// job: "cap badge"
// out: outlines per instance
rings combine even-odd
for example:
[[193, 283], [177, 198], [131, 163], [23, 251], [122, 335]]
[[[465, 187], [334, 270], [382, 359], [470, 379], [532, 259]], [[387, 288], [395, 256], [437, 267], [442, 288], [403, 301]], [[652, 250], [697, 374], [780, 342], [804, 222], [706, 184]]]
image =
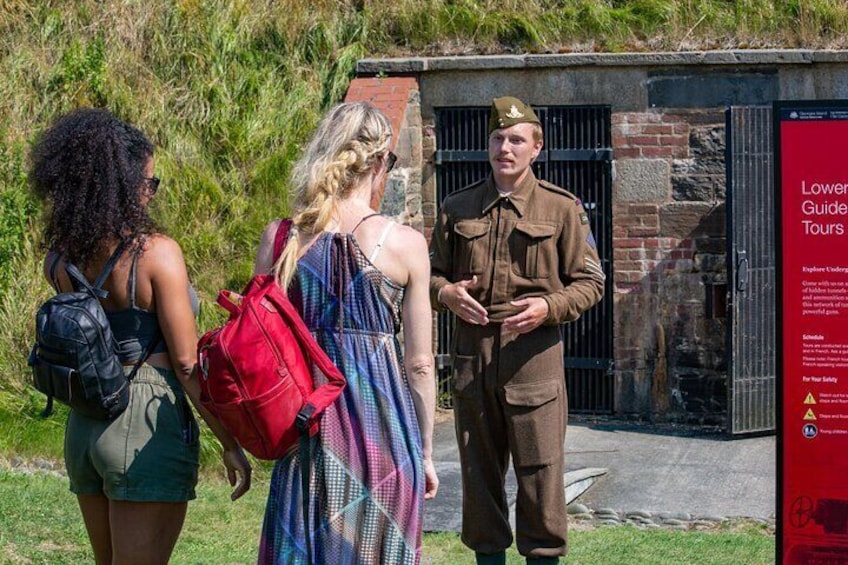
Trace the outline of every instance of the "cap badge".
[[524, 114], [520, 112], [519, 111], [515, 105], [512, 105], [510, 109], [509, 113], [506, 114], [506, 117], [513, 119], [523, 118]]

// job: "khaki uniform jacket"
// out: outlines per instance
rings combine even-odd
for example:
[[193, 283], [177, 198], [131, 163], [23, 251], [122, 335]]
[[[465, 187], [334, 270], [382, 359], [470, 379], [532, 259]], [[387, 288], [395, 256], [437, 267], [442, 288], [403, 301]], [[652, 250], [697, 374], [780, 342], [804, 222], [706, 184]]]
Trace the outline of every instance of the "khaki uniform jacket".
[[500, 196], [492, 177], [451, 194], [443, 201], [431, 241], [431, 303], [440, 312], [446, 308], [438, 302], [438, 293], [444, 285], [477, 276], [478, 284], [468, 289], [471, 296], [487, 309], [491, 321], [498, 322], [520, 311], [509, 301], [534, 296], [542, 297], [549, 305], [549, 314], [545, 324], [558, 324], [574, 320], [603, 297], [605, 278], [585, 211], [579, 199], [572, 193], [537, 178], [528, 170], [528, 175], [509, 196]]

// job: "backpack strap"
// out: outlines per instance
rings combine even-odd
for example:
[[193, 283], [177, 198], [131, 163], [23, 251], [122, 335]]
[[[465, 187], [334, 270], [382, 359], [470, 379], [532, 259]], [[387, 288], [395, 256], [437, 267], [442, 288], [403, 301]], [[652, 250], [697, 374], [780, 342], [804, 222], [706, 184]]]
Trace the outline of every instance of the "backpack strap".
[[290, 218], [285, 218], [280, 220], [275, 236], [273, 254], [273, 263], [276, 263], [283, 251], [288, 241], [288, 238], [290, 234], [293, 222]]
[[304, 534], [306, 545], [306, 558], [309, 565], [313, 564], [312, 553], [312, 536], [310, 520], [309, 504], [310, 498], [307, 494], [310, 492], [311, 472], [311, 463], [312, 455], [311, 444], [312, 440], [307, 429], [299, 431], [299, 443], [298, 456], [300, 465], [302, 510], [304, 522]]
[[56, 275], [56, 268], [62, 256], [59, 252], [54, 252], [55, 256], [49, 268], [49, 275], [51, 283], [54, 289], [57, 293], [61, 292], [58, 279]]
[[146, 362], [160, 342], [164, 338], [157, 325], [155, 337], [150, 343], [144, 354], [135, 364], [127, 379], [130, 383], [133, 380], [141, 366]]
[[113, 253], [108, 260], [103, 270], [92, 286], [78, 268], [74, 265], [70, 263], [66, 263], [65, 269], [74, 287], [78, 289], [84, 289], [92, 293], [99, 298], [104, 298], [108, 297], [108, 291], [104, 291], [101, 287], [111, 272], [124, 250], [124, 243], [122, 242]]

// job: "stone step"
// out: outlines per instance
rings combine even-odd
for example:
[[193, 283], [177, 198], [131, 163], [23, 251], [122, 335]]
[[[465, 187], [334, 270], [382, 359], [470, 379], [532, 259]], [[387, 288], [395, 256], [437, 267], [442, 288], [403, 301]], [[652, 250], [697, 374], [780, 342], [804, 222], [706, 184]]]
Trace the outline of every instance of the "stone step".
[[608, 472], [608, 468], [584, 468], [571, 471], [565, 473], [565, 485], [566, 504], [570, 504], [591, 487], [597, 480]]

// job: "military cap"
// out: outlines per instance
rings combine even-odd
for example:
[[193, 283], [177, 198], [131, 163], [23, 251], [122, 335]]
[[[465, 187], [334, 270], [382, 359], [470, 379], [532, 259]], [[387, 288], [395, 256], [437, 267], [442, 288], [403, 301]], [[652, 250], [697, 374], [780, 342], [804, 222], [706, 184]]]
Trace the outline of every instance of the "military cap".
[[490, 115], [488, 133], [501, 128], [506, 128], [519, 123], [541, 123], [531, 107], [515, 97], [507, 96], [493, 99]]

